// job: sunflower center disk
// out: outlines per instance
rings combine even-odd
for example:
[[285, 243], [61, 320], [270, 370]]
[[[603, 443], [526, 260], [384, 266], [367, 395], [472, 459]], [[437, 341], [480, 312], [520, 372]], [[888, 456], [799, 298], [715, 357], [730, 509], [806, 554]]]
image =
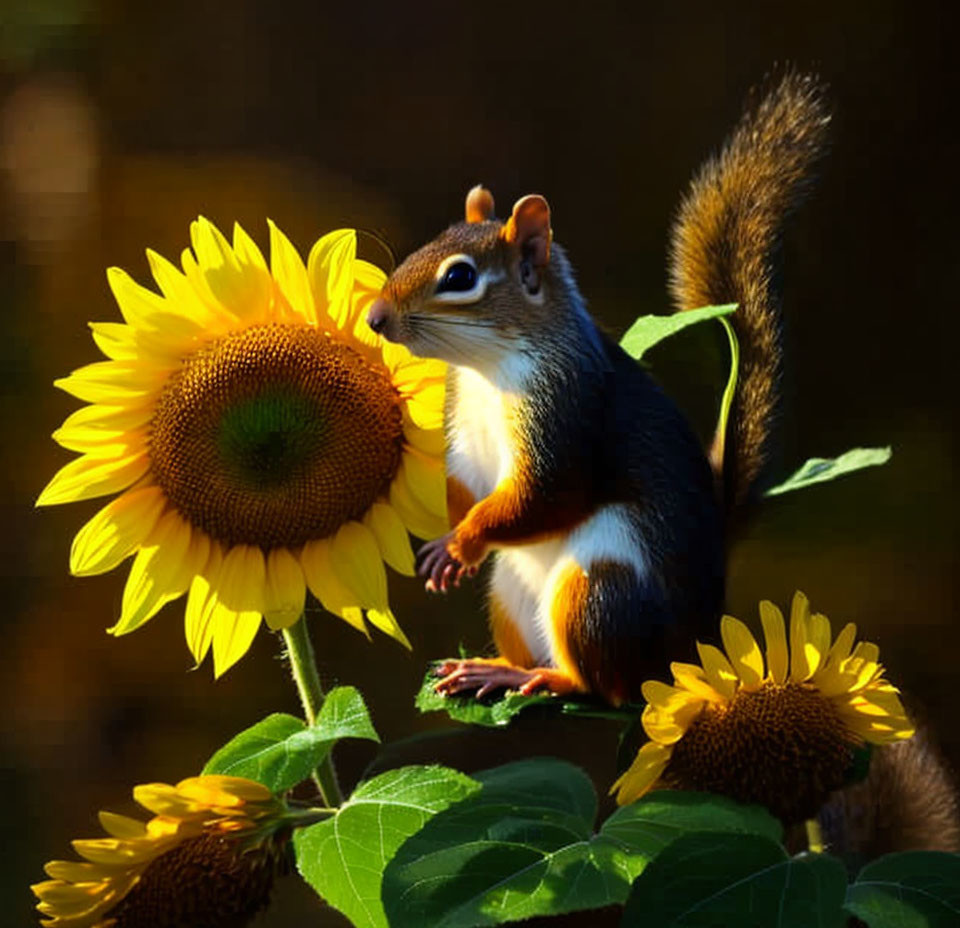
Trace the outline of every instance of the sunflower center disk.
[[795, 683], [780, 684], [767, 683], [755, 692], [739, 691], [728, 705], [707, 706], [675, 747], [663, 779], [667, 784], [685, 789], [716, 792], [746, 803], [762, 803], [786, 823], [797, 823], [814, 815], [832, 791], [845, 785], [857, 743], [832, 706], [815, 688]]
[[150, 862], [141, 879], [109, 914], [116, 922], [116, 928], [178, 928], [185, 925], [244, 925], [268, 903], [277, 870], [277, 855], [270, 845], [241, 853], [236, 835], [232, 838], [209, 832], [191, 838]]
[[292, 547], [332, 534], [346, 521], [359, 518], [388, 487], [399, 466], [403, 436], [398, 397], [385, 374], [368, 365], [355, 351], [312, 328], [269, 324], [233, 333], [191, 355], [167, 384], [158, 401], [151, 425], [150, 454], [154, 477], [183, 518], [224, 544], [252, 544], [263, 548]]

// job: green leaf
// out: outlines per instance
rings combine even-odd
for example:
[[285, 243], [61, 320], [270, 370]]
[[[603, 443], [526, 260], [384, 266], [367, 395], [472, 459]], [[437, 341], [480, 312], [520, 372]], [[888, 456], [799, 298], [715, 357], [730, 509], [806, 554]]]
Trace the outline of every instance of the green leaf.
[[374, 728], [361, 693], [354, 686], [340, 686], [332, 689], [327, 693], [314, 726], [321, 730], [327, 738], [331, 740], [349, 737], [375, 741], [379, 743], [380, 739]]
[[635, 851], [642, 851], [651, 859], [659, 854], [662, 849], [682, 835], [694, 832], [737, 833], [757, 835], [776, 842], [782, 840], [782, 823], [761, 806], [742, 805], [724, 797], [706, 793], [663, 790], [650, 793], [637, 802], [620, 808], [605, 821], [600, 833]]
[[821, 854], [805, 854], [791, 859], [779, 844], [769, 838], [746, 834], [717, 834], [701, 832], [682, 836], [671, 844], [646, 868], [633, 885], [625, 907], [622, 928], [725, 928], [732, 925], [741, 928], [843, 928], [846, 919], [842, 909], [846, 884], [845, 868], [837, 859]]
[[833, 459], [811, 458], [798, 470], [783, 482], [767, 490], [764, 495], [768, 497], [782, 494], [807, 487], [817, 483], [829, 481], [845, 474], [873, 466], [885, 464], [890, 460], [893, 451], [889, 446], [881, 448], [858, 448], [852, 449]]
[[384, 874], [383, 901], [393, 928], [463, 928], [620, 904], [626, 899], [633, 879], [669, 842], [693, 829], [708, 828], [779, 836], [781, 826], [765, 811], [704, 794], [656, 793], [613, 814], [595, 834], [592, 825], [597, 803], [590, 782], [582, 771], [560, 760], [540, 759], [511, 764], [475, 775], [483, 784], [482, 792], [438, 815], [402, 846]]
[[866, 865], [847, 891], [846, 909], [873, 928], [954, 928], [960, 924], [960, 855], [925, 851], [914, 851], [887, 855]]
[[616, 709], [592, 697], [562, 697], [547, 693], [536, 693], [527, 697], [515, 691], [499, 692], [479, 700], [474, 695], [462, 696], [446, 696], [436, 692], [435, 686], [437, 679], [432, 669], [442, 662], [435, 662], [428, 669], [420, 690], [416, 696], [415, 705], [423, 713], [437, 711], [445, 712], [452, 720], [489, 727], [501, 727], [510, 723], [523, 710], [534, 709], [550, 713], [574, 714], [583, 716], [610, 718], [628, 723], [641, 711], [641, 707], [627, 705]]
[[640, 360], [648, 350], [659, 342], [689, 326], [703, 321], [732, 314], [736, 310], [738, 303], [710, 306], [666, 315], [648, 315], [637, 318], [622, 338], [620, 342], [621, 347], [635, 359]]
[[384, 928], [388, 925], [381, 900], [381, 885], [384, 869], [403, 842], [416, 833], [436, 814], [480, 789], [480, 784], [458, 771], [438, 766], [410, 766], [388, 771], [360, 785], [332, 818], [295, 832], [294, 845], [299, 872], [321, 897], [344, 914], [359, 928]]
[[307, 779], [326, 756], [338, 740], [348, 737], [379, 741], [360, 693], [355, 687], [336, 687], [328, 693], [315, 724], [308, 727], [303, 720], [284, 713], [274, 713], [237, 735], [215, 753], [206, 764], [202, 772], [240, 776], [260, 782], [276, 793], [282, 792]]

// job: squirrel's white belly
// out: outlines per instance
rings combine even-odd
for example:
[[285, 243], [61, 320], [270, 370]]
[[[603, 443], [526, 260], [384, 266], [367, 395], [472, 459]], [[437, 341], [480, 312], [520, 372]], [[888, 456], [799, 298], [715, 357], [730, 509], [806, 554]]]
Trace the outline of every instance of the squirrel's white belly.
[[571, 565], [576, 565], [589, 576], [592, 567], [599, 563], [615, 563], [632, 568], [640, 582], [644, 581], [650, 568], [648, 554], [632, 523], [626, 506], [616, 504], [601, 507], [582, 523], [567, 533], [542, 542], [506, 547], [497, 551], [491, 579], [491, 592], [514, 621], [537, 665], [555, 666], [555, 632], [551, 616], [560, 587]]
[[509, 397], [479, 373], [469, 368], [460, 367], [455, 370], [456, 403], [449, 413], [448, 428], [447, 473], [461, 482], [477, 500], [485, 499], [512, 470], [513, 452], [508, 419]]
[[[551, 610], [564, 572], [573, 562], [588, 574], [593, 564], [601, 561], [627, 564], [642, 577], [648, 569], [647, 556], [623, 505], [602, 506], [576, 528], [544, 541], [523, 545], [510, 545], [495, 551], [490, 590], [518, 628], [537, 665], [555, 665]], [[513, 474], [515, 455], [511, 424], [515, 395], [492, 384], [487, 378], [472, 369], [461, 367], [455, 370], [456, 401], [448, 413], [447, 475], [460, 481], [478, 501], [489, 496], [499, 483]]]

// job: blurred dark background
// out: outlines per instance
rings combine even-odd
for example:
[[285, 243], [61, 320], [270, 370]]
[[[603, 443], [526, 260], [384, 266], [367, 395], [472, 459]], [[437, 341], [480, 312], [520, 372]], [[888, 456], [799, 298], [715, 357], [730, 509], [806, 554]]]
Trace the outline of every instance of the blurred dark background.
[[[783, 255], [788, 356], [780, 447], [770, 475], [781, 478], [811, 455], [833, 455], [853, 445], [894, 445], [891, 465], [767, 504], [732, 554], [728, 609], [754, 623], [760, 597], [786, 604], [797, 587], [837, 623], [852, 619], [880, 648], [891, 675], [925, 707], [953, 764], [960, 762], [956, 601], [955, 376], [957, 228], [951, 190], [960, 154], [955, 135], [956, 98], [949, 86], [947, 4], [813, 2], [779, 6], [677, 3], [657, 9], [593, 1], [570, 12], [550, 4], [282, 4], [265, 2], [132, 4], [102, 0], [3, 0], [0, 10], [0, 291], [2, 372], [3, 647], [0, 651], [0, 774], [6, 854], [0, 902], [10, 925], [33, 923], [28, 883], [41, 878], [43, 860], [69, 855], [68, 839], [98, 835], [97, 808], [133, 812], [132, 784], [190, 776], [228, 736], [272, 710], [298, 711], [274, 638], [264, 631], [245, 660], [215, 684], [209, 666], [190, 674], [181, 600], [133, 635], [115, 641], [103, 632], [116, 618], [126, 567], [94, 580], [67, 576], [69, 541], [99, 502], [35, 511], [32, 502], [53, 471], [71, 457], [47, 437], [77, 404], [51, 387], [51, 380], [98, 357], [85, 322], [119, 319], [103, 270], [118, 264], [146, 283], [146, 245], [176, 260], [198, 212], [227, 228], [238, 218], [265, 248], [267, 215], [305, 252], [319, 233], [343, 224], [376, 228], [403, 254], [461, 216], [463, 195], [478, 180], [491, 186], [503, 211], [524, 192], [544, 192], [596, 316], [617, 334], [639, 313], [665, 312], [665, 245], [673, 210], [694, 168], [722, 141], [746, 94], [779, 61], [814, 69], [829, 83], [835, 111], [834, 148], [814, 196], [790, 225]], [[589, 765], [601, 782], [613, 776], [614, 730], [581, 722], [526, 723], [519, 732], [479, 734], [415, 712], [411, 702], [427, 659], [486, 644], [479, 583], [445, 600], [426, 597], [418, 583], [391, 576], [393, 606], [415, 646], [412, 656], [376, 632], [372, 644], [317, 607], [310, 616], [324, 679], [361, 687], [385, 742], [432, 731], [434, 738], [383, 757], [379, 765], [430, 756], [471, 769], [528, 751], [555, 753]], [[723, 372], [721, 344], [700, 331], [650, 356], [655, 371], [703, 426]], [[258, 925], [343, 924], [292, 878]], [[337, 753], [348, 786], [375, 757], [373, 747], [357, 743]]]

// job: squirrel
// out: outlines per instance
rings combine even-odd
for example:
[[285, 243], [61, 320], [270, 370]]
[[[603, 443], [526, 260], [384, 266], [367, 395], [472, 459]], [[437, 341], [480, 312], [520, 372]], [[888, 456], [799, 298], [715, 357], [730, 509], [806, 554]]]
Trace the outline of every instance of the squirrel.
[[489, 619], [498, 658], [447, 661], [438, 668], [440, 693], [548, 690], [558, 694], [592, 692], [613, 705], [641, 700], [641, 682], [662, 671], [664, 661], [692, 649], [695, 639], [713, 638], [724, 599], [725, 539], [735, 511], [744, 502], [763, 464], [774, 411], [780, 355], [778, 294], [772, 276], [783, 220], [800, 199], [825, 145], [828, 118], [816, 80], [789, 72], [761, 101], [748, 109], [720, 154], [705, 163], [681, 205], [673, 234], [670, 263], [671, 292], [679, 310], [735, 301], [740, 307], [731, 318], [741, 347], [741, 371], [726, 435], [717, 435], [709, 457], [678, 408], [640, 365], [598, 328], [588, 313], [565, 251], [553, 241], [550, 207], [542, 195], [525, 195], [504, 222], [494, 219], [494, 197], [481, 186], [467, 194], [464, 219], [409, 256], [390, 275], [366, 319], [373, 331], [419, 355], [449, 362], [446, 410], [448, 505], [452, 532], [421, 547], [417, 566], [429, 589], [445, 591], [496, 551], [489, 588]]

